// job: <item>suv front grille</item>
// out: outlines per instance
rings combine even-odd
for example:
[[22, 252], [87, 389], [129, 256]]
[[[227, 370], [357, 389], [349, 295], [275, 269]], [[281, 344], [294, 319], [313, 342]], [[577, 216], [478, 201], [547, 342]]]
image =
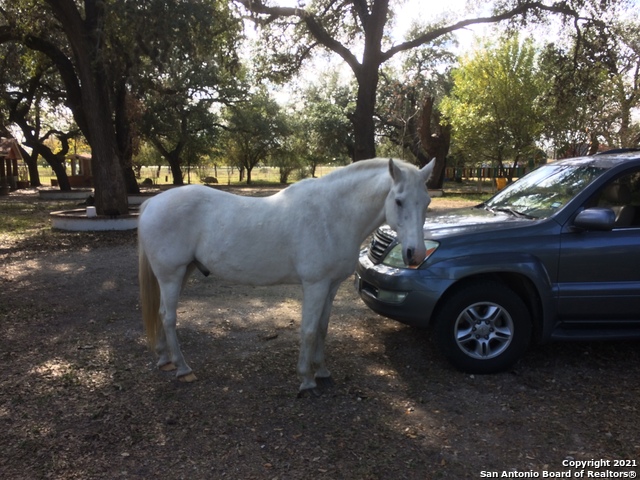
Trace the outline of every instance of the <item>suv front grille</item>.
[[380, 229], [377, 229], [373, 236], [372, 240], [369, 246], [368, 257], [374, 264], [380, 263], [389, 247], [395, 240], [395, 236], [391, 234], [391, 231], [387, 232]]

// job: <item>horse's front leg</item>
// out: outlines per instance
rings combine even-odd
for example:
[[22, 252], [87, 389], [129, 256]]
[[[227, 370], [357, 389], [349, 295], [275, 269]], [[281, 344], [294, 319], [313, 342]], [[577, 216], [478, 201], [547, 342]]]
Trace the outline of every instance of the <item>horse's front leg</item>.
[[[329, 282], [320, 282], [316, 283], [303, 283], [303, 296], [302, 319], [300, 331], [300, 352], [297, 370], [301, 383], [299, 393], [299, 397], [308, 392], [315, 395], [318, 394], [316, 387], [316, 362], [319, 343], [324, 343], [320, 341], [321, 333], [321, 321], [327, 298], [330, 292], [331, 286]], [[322, 354], [322, 363], [323, 373], [329, 373], [324, 366], [324, 355]]]
[[316, 342], [312, 360], [312, 367], [315, 368], [315, 378], [317, 384], [326, 385], [332, 385], [331, 372], [327, 369], [325, 359], [325, 344], [332, 307], [334, 300], [341, 282], [333, 282], [325, 299], [320, 319]]

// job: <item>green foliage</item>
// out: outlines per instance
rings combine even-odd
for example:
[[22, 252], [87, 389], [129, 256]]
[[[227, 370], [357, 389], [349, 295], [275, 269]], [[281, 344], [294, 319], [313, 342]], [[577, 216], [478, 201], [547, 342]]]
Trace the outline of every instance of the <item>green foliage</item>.
[[426, 150], [432, 145], [423, 144], [424, 136], [434, 144], [436, 137], [444, 139], [443, 124], [439, 107], [440, 102], [452, 87], [451, 69], [457, 60], [450, 50], [452, 43], [450, 38], [443, 37], [427, 46], [416, 48], [408, 53], [400, 67], [388, 67], [382, 70], [376, 111], [379, 135], [383, 138], [379, 154], [399, 156], [409, 159], [417, 164], [425, 164], [432, 158]]
[[[216, 108], [221, 104], [234, 101], [242, 94], [241, 70], [236, 51], [242, 32], [242, 24], [227, 0], [153, 0], [133, 2], [127, 0], [91, 1], [83, 2], [83, 8], [69, 0], [14, 0], [0, 2], [0, 40], [4, 47], [18, 45], [28, 48], [21, 64], [24, 68], [18, 71], [15, 60], [7, 71], [17, 72], [21, 82], [43, 72], [42, 63], [33, 59], [44, 58], [50, 67], [55, 64], [55, 89], [50, 88], [52, 83], [37, 85], [39, 96], [49, 95], [45, 107], [52, 109], [63, 103], [70, 107], [83, 133], [91, 140], [88, 129], [91, 108], [105, 113], [106, 123], [98, 131], [115, 130], [117, 154], [126, 173], [131, 164], [131, 155], [138, 149], [141, 137], [151, 141], [171, 164], [179, 178], [182, 156], [195, 163], [210, 150], [216, 134]], [[80, 94], [94, 83], [86, 80], [95, 74], [95, 85], [106, 87], [92, 96]], [[87, 98], [104, 100], [104, 106], [88, 105]], [[103, 141], [99, 152], [111, 150]], [[83, 72], [89, 76], [79, 80]]]
[[[201, 2], [151, 2], [133, 12], [141, 23], [141, 31], [136, 38], [136, 49], [144, 51], [146, 55], [138, 66], [139, 75], [131, 88], [140, 103], [140, 134], [152, 144], [171, 166], [175, 183], [182, 183], [182, 165], [197, 165], [207, 158], [218, 139], [220, 126], [219, 113], [221, 105], [237, 101], [245, 94], [246, 88], [242, 81], [243, 73], [235, 51], [240, 35], [240, 23], [231, 13], [228, 3], [216, 0]], [[144, 29], [142, 24], [150, 17], [160, 19], [158, 27], [153, 29]]]
[[517, 161], [522, 158], [532, 155], [543, 128], [541, 109], [537, 101], [541, 90], [536, 64], [536, 50], [531, 39], [520, 40], [517, 35], [499, 40], [497, 45], [488, 42], [470, 56], [461, 59], [460, 67], [453, 71], [454, 85], [451, 94], [442, 101], [442, 109], [453, 128], [453, 152], [459, 156], [478, 162], [496, 162], [500, 167], [505, 160]]
[[347, 163], [352, 155], [354, 140], [350, 122], [348, 118], [354, 107], [354, 89], [352, 85], [345, 85], [340, 83], [339, 75], [335, 70], [319, 77], [318, 81], [308, 87], [303, 94], [305, 108], [298, 113], [298, 125], [294, 132], [307, 147], [300, 149], [306, 163], [309, 167], [313, 175], [317, 166], [321, 164], [333, 163], [342, 164]]
[[[449, 34], [474, 24], [511, 21], [513, 26], [522, 26], [543, 21], [549, 15], [560, 15], [568, 25], [571, 21], [579, 27], [586, 23], [600, 23], [601, 15], [622, 1], [616, 0], [571, 0], [560, 2], [533, 2], [503, 1], [492, 3], [489, 15], [486, 6], [480, 2], [470, 2], [469, 9], [477, 14], [458, 21], [440, 18], [429, 18], [428, 9], [424, 10], [426, 21], [421, 20], [404, 40], [396, 41], [391, 30], [394, 18], [393, 9], [402, 5], [388, 0], [348, 0], [337, 2], [330, 0], [312, 0], [298, 3], [297, 7], [284, 7], [268, 2], [249, 0], [236, 0], [250, 11], [257, 23], [261, 23], [264, 36], [260, 46], [262, 55], [270, 54], [267, 61], [262, 61], [269, 78], [287, 79], [298, 70], [303, 61], [318, 47], [335, 54], [343, 60], [353, 73], [358, 85], [356, 105], [351, 118], [354, 134], [353, 158], [359, 160], [375, 155], [375, 111], [379, 76], [382, 66], [399, 53], [409, 51], [422, 45], [431, 45]], [[523, 145], [511, 145], [503, 148], [525, 149]]]
[[217, 155], [225, 163], [236, 166], [247, 173], [247, 184], [251, 184], [251, 170], [261, 162], [266, 162], [270, 156], [277, 154], [283, 147], [285, 139], [290, 133], [289, 127], [278, 103], [271, 98], [266, 91], [262, 90], [249, 96], [246, 100], [227, 107], [224, 112], [225, 128], [221, 137], [220, 146]]
[[153, 145], [148, 142], [144, 141], [139, 144], [138, 152], [135, 157], [135, 165], [138, 167], [149, 167], [153, 166], [166, 165], [167, 162]]
[[542, 82], [544, 86], [541, 103], [545, 106], [545, 137], [559, 157], [596, 152], [602, 143], [608, 147], [637, 147], [640, 142], [640, 125], [633, 121], [633, 111], [640, 106], [640, 25], [637, 21], [619, 20], [604, 27], [600, 26], [584, 30], [580, 37], [573, 36], [567, 45], [550, 44], [543, 50], [540, 61]]

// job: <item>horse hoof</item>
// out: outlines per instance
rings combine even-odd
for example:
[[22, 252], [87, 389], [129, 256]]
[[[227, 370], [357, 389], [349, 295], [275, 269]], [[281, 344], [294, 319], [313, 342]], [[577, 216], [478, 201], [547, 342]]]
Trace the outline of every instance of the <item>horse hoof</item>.
[[297, 398], [307, 398], [305, 397], [316, 398], [322, 396], [322, 393], [318, 388], [314, 387], [312, 388], [308, 388], [300, 390], [297, 395]]
[[335, 386], [335, 383], [332, 377], [328, 376], [330, 377], [317, 377], [315, 378], [316, 382], [318, 388], [325, 389], [331, 388]]
[[159, 366], [159, 369], [162, 371], [166, 371], [164, 372], [176, 370], [177, 367], [171, 362], [169, 362]]
[[189, 383], [193, 382], [197, 380], [197, 377], [192, 372], [188, 373], [188, 374], [177, 377], [180, 382]]

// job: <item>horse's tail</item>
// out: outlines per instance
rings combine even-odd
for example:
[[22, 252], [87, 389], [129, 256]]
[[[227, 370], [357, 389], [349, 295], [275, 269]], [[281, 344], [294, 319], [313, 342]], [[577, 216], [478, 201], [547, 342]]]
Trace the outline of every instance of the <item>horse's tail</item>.
[[150, 348], [154, 348], [161, 327], [160, 308], [160, 290], [157, 278], [152, 269], [148, 258], [140, 240], [140, 233], [139, 236], [138, 248], [139, 260], [139, 276], [140, 302], [142, 313], [144, 327]]

